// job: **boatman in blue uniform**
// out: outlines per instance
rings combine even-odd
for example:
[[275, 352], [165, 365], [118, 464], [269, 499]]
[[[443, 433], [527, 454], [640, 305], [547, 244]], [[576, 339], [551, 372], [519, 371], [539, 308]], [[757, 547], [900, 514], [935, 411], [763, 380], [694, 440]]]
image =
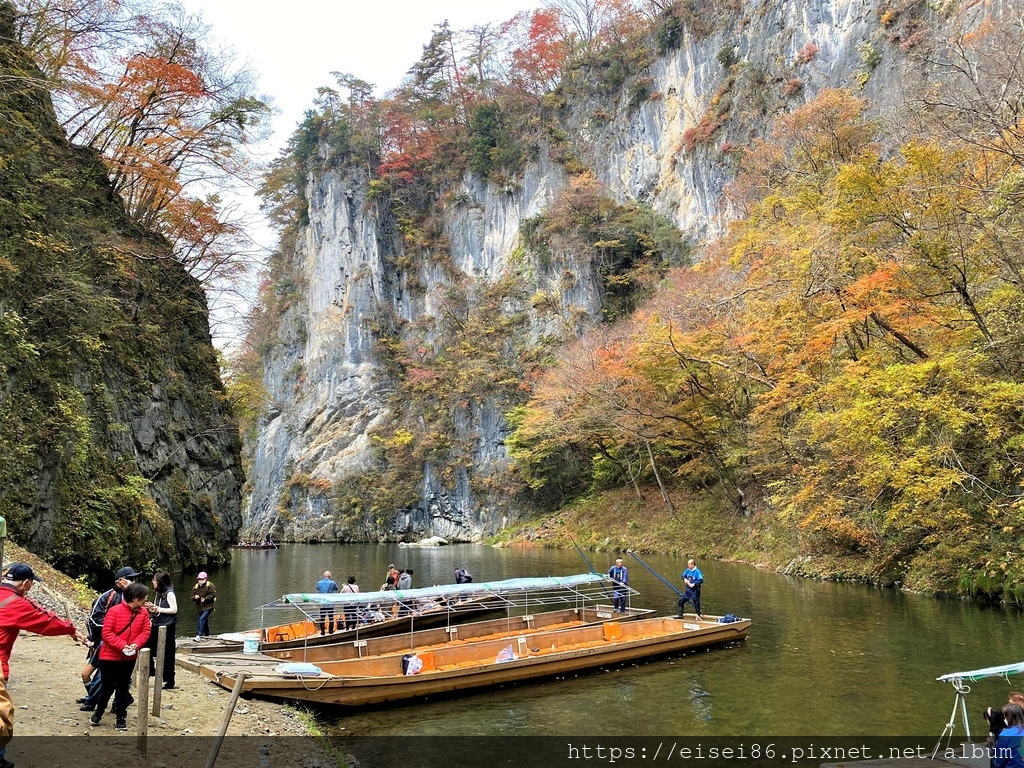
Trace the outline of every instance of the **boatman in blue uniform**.
[[683, 618], [684, 606], [688, 603], [692, 604], [698, 619], [702, 618], [700, 603], [700, 593], [703, 580], [703, 575], [693, 559], [689, 559], [687, 563], [687, 568], [682, 574], [682, 579], [686, 588], [678, 603], [678, 616], [675, 618]]
[[609, 578], [616, 584], [612, 594], [613, 611], [617, 611], [622, 613], [626, 613], [627, 591], [618, 587], [624, 587], [628, 585], [628, 573], [627, 569], [623, 564], [623, 560], [619, 557], [610, 569], [608, 573]]
[[[333, 604], [325, 604], [320, 607], [319, 621], [317, 622], [319, 631], [322, 635], [334, 632], [334, 617], [335, 609]], [[316, 583], [317, 593], [324, 594], [340, 593], [340, 589], [338, 585], [331, 577], [331, 571], [325, 571], [321, 580]]]

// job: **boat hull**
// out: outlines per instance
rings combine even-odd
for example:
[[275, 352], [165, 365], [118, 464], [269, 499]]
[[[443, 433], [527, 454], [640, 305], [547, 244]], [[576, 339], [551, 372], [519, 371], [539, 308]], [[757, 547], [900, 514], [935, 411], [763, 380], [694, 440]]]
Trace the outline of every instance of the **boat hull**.
[[[401, 656], [383, 657], [327, 663], [321, 666], [328, 675], [298, 679], [281, 675], [256, 674], [243, 681], [242, 690], [260, 696], [343, 706], [358, 706], [393, 702], [535, 680], [577, 671], [744, 640], [750, 628], [749, 618], [725, 625], [706, 621], [653, 618], [624, 623], [611, 622], [575, 629], [543, 632], [431, 651], [423, 674], [401, 675]], [[244, 666], [231, 673], [204, 666], [201, 671], [220, 685], [230, 689]], [[515, 660], [497, 661], [497, 657], [508, 645], [519, 655]]]

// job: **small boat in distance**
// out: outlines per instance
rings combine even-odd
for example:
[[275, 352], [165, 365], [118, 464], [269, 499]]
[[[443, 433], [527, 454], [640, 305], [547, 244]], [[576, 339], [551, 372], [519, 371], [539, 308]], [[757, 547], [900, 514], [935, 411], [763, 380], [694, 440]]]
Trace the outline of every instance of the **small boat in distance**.
[[693, 649], [721, 645], [745, 639], [751, 624], [749, 618], [723, 622], [687, 615], [682, 618], [648, 618], [631, 621], [608, 621], [569, 629], [544, 631], [462, 644], [450, 643], [440, 648], [415, 652], [417, 672], [412, 673], [411, 655], [398, 653], [307, 665], [298, 673], [289, 665], [246, 664], [243, 659], [234, 665], [201, 665], [200, 671], [219, 685], [231, 690], [242, 673], [241, 691], [272, 698], [345, 706], [358, 706], [415, 699], [428, 695], [452, 693], [532, 680]]
[[240, 542], [234, 545], [231, 545], [231, 548], [246, 549], [279, 549], [278, 545], [269, 539], [264, 539], [266, 540], [251, 542]]

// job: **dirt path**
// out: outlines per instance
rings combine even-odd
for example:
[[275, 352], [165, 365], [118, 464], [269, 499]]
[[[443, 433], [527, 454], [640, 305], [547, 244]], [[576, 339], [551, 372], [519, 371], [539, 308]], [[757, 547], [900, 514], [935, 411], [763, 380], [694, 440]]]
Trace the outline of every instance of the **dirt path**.
[[[10, 662], [11, 678], [7, 683], [15, 705], [15, 737], [6, 756], [20, 768], [71, 766], [105, 768], [203, 768], [231, 693], [194, 673], [178, 667], [175, 689], [162, 691], [160, 716], [148, 715], [148, 757], [136, 749], [138, 704], [131, 706], [128, 717], [128, 736], [116, 731], [109, 711], [99, 726], [89, 724], [90, 712], [81, 712], [75, 700], [85, 694], [80, 675], [86, 651], [67, 637], [42, 637], [22, 632], [15, 644]], [[250, 768], [268, 766], [275, 768], [335, 768], [339, 756], [327, 753], [319, 740], [310, 736], [306, 723], [313, 722], [297, 710], [276, 703], [242, 698], [238, 701], [215, 768]], [[69, 616], [81, 629], [85, 627], [85, 614], [81, 607], [91, 597], [81, 586], [20, 550], [14, 557], [29, 562], [46, 583], [34, 587], [28, 597], [61, 615]], [[33, 737], [88, 737], [73, 740], [70, 755], [68, 740]]]

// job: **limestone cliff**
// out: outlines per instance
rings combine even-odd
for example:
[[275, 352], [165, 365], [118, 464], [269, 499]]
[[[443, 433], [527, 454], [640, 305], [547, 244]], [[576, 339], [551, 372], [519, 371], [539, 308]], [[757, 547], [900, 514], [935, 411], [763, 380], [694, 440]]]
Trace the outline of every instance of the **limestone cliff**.
[[[371, 193], [365, 170], [325, 167], [312, 175], [306, 194], [309, 218], [283, 271], [289, 295], [266, 366], [265, 385], [273, 405], [260, 425], [255, 458], [255, 483], [247, 528], [297, 540], [411, 539], [432, 535], [467, 541], [491, 533], [527, 511], [504, 491], [506, 415], [514, 399], [492, 385], [448, 405], [449, 439], [461, 452], [448, 451], [440, 463], [415, 442], [373, 437], [384, 424], [413, 415], [395, 413], [393, 361], [387, 349], [450, 345], [452, 329], [467, 324], [492, 300], [517, 325], [502, 330], [517, 355], [550, 349], [610, 316], [605, 264], [576, 242], [549, 242], [541, 249], [528, 235], [571, 184], [564, 158], [591, 169], [618, 204], [647, 206], [671, 220], [695, 247], [719, 233], [731, 214], [721, 195], [734, 170], [733, 150], [766, 133], [774, 117], [829, 87], [859, 88], [879, 113], [901, 108], [907, 87], [936, 76], [926, 57], [956, 26], [975, 22], [955, 5], [939, 10], [920, 2], [895, 3], [876, 0], [784, 0], [704, 5], [704, 14], [657, 31], [659, 55], [640, 71], [616, 81], [593, 62], [574, 71], [548, 100], [559, 125], [512, 184], [496, 186], [467, 173], [457, 188], [437, 197], [445, 244], [413, 259], [387, 200]], [[420, 458], [415, 492], [393, 498], [393, 457], [401, 450]], [[363, 495], [385, 496], [392, 508], [368, 513]], [[349, 482], [359, 476], [376, 478], [377, 486]], [[374, 439], [391, 451], [384, 461]]]
[[139, 569], [188, 567], [223, 561], [241, 523], [239, 440], [219, 376], [203, 290], [175, 260], [166, 240], [131, 227], [96, 154], [71, 147], [63, 137], [38, 72], [14, 42], [9, 5], [0, 5], [0, 110], [0, 221], [4, 234], [0, 244], [0, 507], [12, 539], [72, 573], [98, 573], [129, 563]]

